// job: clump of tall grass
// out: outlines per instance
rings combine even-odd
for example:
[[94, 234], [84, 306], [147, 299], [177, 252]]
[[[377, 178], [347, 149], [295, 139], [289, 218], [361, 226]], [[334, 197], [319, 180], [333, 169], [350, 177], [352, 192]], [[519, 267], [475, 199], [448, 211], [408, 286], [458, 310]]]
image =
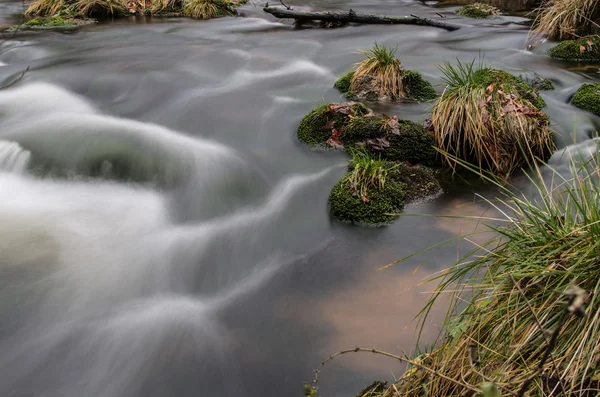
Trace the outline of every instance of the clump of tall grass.
[[539, 14], [536, 20], [536, 24], [534, 29], [534, 33], [547, 35], [550, 39], [557, 39], [562, 40], [571, 39], [575, 39], [592, 33], [600, 28], [595, 21], [600, 11], [599, 6], [599, 0], [545, 0], [539, 10]]
[[357, 92], [357, 84], [361, 76], [373, 76], [377, 78], [380, 84], [380, 97], [389, 97], [393, 99], [405, 96], [403, 77], [404, 77], [403, 70], [400, 60], [396, 58], [397, 48], [391, 48], [375, 43], [373, 48], [359, 51], [359, 53], [365, 56], [364, 60], [354, 65], [355, 70], [350, 87], [351, 91]]
[[492, 176], [487, 177], [501, 192], [500, 198], [489, 202], [504, 215], [499, 219], [489, 219], [489, 229], [498, 236], [477, 247], [449, 268], [431, 278], [437, 285], [429, 301], [421, 313], [423, 323], [429, 311], [442, 294], [450, 294], [452, 303], [441, 334], [433, 351], [414, 360], [428, 367], [428, 372], [413, 366], [384, 396], [397, 396], [396, 389], [404, 396], [448, 396], [471, 395], [483, 384], [494, 383], [504, 396], [595, 396], [600, 394], [600, 158], [597, 152], [591, 159], [570, 159], [570, 174], [565, 176], [550, 168], [544, 171], [545, 179], [538, 167], [528, 176], [536, 191], [534, 197], [527, 197], [507, 187], [505, 183]]
[[437, 145], [446, 164], [454, 167], [456, 158], [468, 161], [497, 175], [505, 177], [520, 167], [539, 158], [546, 159], [554, 149], [548, 117], [539, 109], [545, 105], [537, 90], [527, 84], [522, 80], [505, 72], [480, 66], [475, 66], [475, 61], [463, 64], [459, 61], [455, 66], [447, 62], [440, 66], [446, 86], [441, 98], [434, 105], [431, 124]]
[[391, 168], [388, 163], [380, 159], [373, 159], [364, 148], [356, 148], [351, 150], [353, 158], [349, 165], [351, 170], [348, 176], [348, 180], [352, 193], [364, 198], [368, 198], [368, 192], [373, 189], [378, 190], [383, 190], [385, 186], [387, 176]]
[[126, 0], [78, 0], [74, 1], [56, 0], [36, 0], [30, 4], [25, 13], [28, 15], [42, 15], [53, 16], [59, 14], [66, 14], [74, 16], [83, 16], [87, 17], [94, 16], [113, 16], [122, 15], [128, 13], [128, 8]]
[[228, 3], [222, 0], [184, 0], [183, 5], [183, 12], [185, 16], [197, 19], [212, 19], [220, 16], [233, 15], [234, 12]]

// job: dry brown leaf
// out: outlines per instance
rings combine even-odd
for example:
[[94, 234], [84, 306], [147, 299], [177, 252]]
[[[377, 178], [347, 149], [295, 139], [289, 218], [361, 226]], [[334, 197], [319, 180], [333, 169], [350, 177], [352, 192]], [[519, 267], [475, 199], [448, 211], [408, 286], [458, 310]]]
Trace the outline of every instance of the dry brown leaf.
[[486, 89], [487, 93], [489, 93], [493, 92], [495, 84], [493, 83], [491, 83]]
[[343, 131], [343, 127], [340, 127], [340, 129], [335, 129], [335, 127], [332, 131], [332, 134], [326, 143], [330, 146], [337, 149], [341, 149], [344, 148], [343, 142], [341, 140], [341, 136]]
[[586, 47], [582, 45], [581, 45], [579, 49], [580, 50], [580, 54], [582, 54], [586, 51]]

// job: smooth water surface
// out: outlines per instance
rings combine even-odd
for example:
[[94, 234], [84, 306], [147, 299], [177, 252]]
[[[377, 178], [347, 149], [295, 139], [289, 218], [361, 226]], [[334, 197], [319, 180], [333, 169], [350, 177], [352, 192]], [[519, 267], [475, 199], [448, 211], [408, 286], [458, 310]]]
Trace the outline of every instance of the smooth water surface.
[[[356, 346], [375, 347], [397, 354], [412, 351], [416, 340], [413, 319], [426, 300], [430, 286], [416, 286], [424, 277], [451, 264], [470, 245], [464, 242], [426, 253], [385, 271], [378, 267], [474, 228], [474, 222], [440, 218], [407, 216], [384, 228], [360, 228], [334, 222], [328, 217], [327, 198], [332, 185], [344, 174], [348, 157], [341, 153], [311, 150], [297, 142], [294, 131], [302, 116], [323, 101], [341, 100], [332, 83], [362, 57], [354, 52], [378, 42], [396, 47], [405, 68], [419, 70], [436, 85], [443, 83], [436, 63], [482, 57], [485, 63], [523, 76], [535, 72], [552, 79], [558, 89], [544, 94], [560, 146], [587, 140], [596, 130], [598, 119], [566, 104], [579, 85], [596, 78], [595, 67], [570, 67], [543, 55], [550, 42], [526, 52], [527, 26], [518, 18], [500, 18], [489, 21], [462, 21], [474, 25], [454, 32], [419, 26], [351, 26], [339, 29], [295, 29], [289, 21], [276, 21], [252, 3], [242, 8], [246, 18], [227, 18], [201, 22], [184, 19], [124, 20], [89, 27], [77, 33], [22, 33], [0, 43], [0, 80], [8, 84], [30, 68], [19, 82], [0, 94], [0, 397], [71, 397], [302, 396], [302, 383], [312, 379], [312, 370], [331, 353]], [[402, 373], [401, 364], [369, 355], [345, 355], [320, 372], [322, 396], [349, 397], [376, 378], [391, 380]], [[405, 214], [482, 215], [488, 206], [474, 200], [473, 190], [485, 195], [485, 189], [460, 186], [432, 201], [408, 206]], [[324, 9], [352, 7], [355, 11], [434, 16], [437, 11], [418, 1], [315, 1], [304, 5]], [[401, 103], [374, 105], [376, 110], [423, 122], [432, 104]], [[424, 340], [432, 341], [439, 329], [445, 308], [439, 307], [424, 331]], [[21, 3], [5, 3], [0, 9], [6, 22], [13, 21]], [[588, 150], [589, 141], [570, 150]], [[454, 19], [451, 8], [441, 12]]]

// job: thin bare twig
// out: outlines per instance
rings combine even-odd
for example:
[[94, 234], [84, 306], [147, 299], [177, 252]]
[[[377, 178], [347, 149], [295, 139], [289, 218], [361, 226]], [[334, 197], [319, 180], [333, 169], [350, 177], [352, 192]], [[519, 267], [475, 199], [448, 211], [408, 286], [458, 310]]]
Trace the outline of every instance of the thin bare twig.
[[280, 3], [288, 10], [292, 10], [292, 8], [291, 7], [286, 5], [283, 1], [284, 0], [280, 0]]
[[384, 356], [395, 359], [401, 362], [406, 363], [433, 374], [439, 377], [465, 388], [476, 393], [480, 393], [480, 390], [472, 386], [457, 380], [451, 378], [438, 372], [435, 370], [409, 359], [405, 358], [375, 349], [363, 348], [357, 347], [353, 349], [344, 350], [332, 355], [327, 359], [321, 363], [317, 369], [315, 369], [315, 377], [313, 381], [313, 388], [317, 386], [319, 380], [318, 375], [322, 367], [332, 360], [336, 357], [348, 353], [367, 352]]

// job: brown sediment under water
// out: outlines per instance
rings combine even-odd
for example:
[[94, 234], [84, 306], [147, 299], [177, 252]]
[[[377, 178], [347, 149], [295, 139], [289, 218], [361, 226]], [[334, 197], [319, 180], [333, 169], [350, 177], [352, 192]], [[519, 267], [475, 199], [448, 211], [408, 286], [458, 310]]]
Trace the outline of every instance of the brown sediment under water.
[[[410, 354], [416, 341], [414, 318], [428, 298], [429, 286], [417, 286], [425, 277], [448, 266], [473, 246], [464, 241], [421, 254], [402, 264], [378, 271], [378, 267], [480, 226], [474, 221], [418, 216], [405, 216], [384, 228], [359, 228], [330, 220], [326, 203], [331, 188], [343, 174], [348, 157], [343, 153], [311, 150], [297, 142], [295, 132], [300, 119], [321, 102], [342, 100], [332, 84], [362, 57], [356, 51], [378, 43], [399, 48], [397, 54], [406, 68], [419, 71], [441, 91], [443, 81], [436, 65], [446, 61], [481, 59], [487, 65], [524, 76], [536, 73], [553, 81], [557, 90], [542, 92], [560, 149], [588, 153], [599, 119], [567, 104], [580, 84], [597, 80], [596, 68], [574, 68], [544, 55], [551, 42], [527, 52], [528, 23], [515, 17], [459, 21], [473, 26], [453, 32], [422, 26], [352, 26], [336, 29], [295, 29], [290, 21], [276, 21], [251, 2], [241, 9], [246, 17], [199, 21], [184, 19], [125, 19], [102, 23], [71, 33], [39, 32], [7, 36], [0, 46], [0, 82], [11, 82], [29, 68], [18, 84], [0, 95], [0, 397], [74, 397], [299, 396], [317, 364], [334, 352], [357, 346]], [[376, 378], [390, 380], [402, 373], [402, 366], [385, 358], [355, 355], [338, 358], [320, 373], [322, 396], [349, 397]], [[494, 213], [475, 193], [492, 198], [495, 191], [479, 185], [449, 185], [438, 199], [407, 206], [405, 214], [481, 215]], [[433, 8], [419, 1], [289, 1], [294, 6], [396, 15], [444, 16], [457, 21], [452, 9]], [[430, 114], [432, 103], [374, 104], [374, 109], [421, 122]], [[444, 307], [438, 307], [424, 329], [423, 342], [431, 343], [443, 321]], [[21, 3], [2, 3], [0, 11], [5, 22], [17, 21]], [[552, 161], [560, 172], [569, 172], [565, 158]], [[518, 181], [527, 193], [527, 180]]]

